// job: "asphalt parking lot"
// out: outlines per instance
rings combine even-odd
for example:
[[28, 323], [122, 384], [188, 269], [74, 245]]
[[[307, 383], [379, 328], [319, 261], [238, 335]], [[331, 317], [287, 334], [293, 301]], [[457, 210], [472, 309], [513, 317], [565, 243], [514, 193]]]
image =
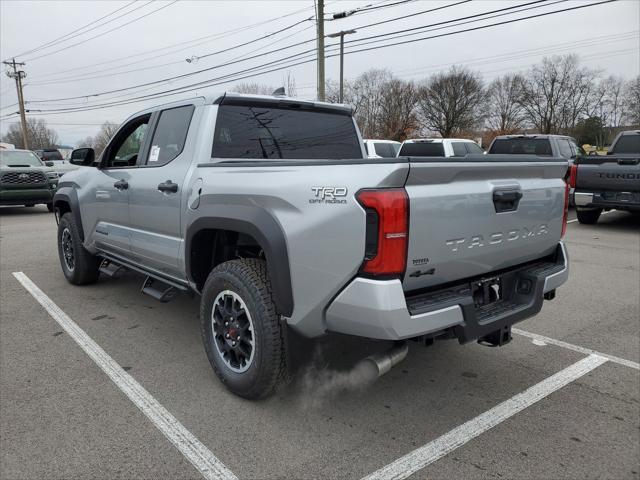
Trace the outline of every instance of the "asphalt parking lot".
[[[427, 348], [411, 343], [408, 358], [371, 387], [334, 392], [326, 383], [341, 381], [340, 373], [371, 352], [384, 350], [387, 344], [334, 336], [307, 350], [316, 368], [304, 367], [295, 383], [264, 402], [247, 402], [228, 393], [215, 377], [204, 354], [199, 332], [197, 300], [184, 295], [165, 305], [139, 293], [142, 277], [134, 273], [86, 287], [72, 287], [63, 278], [56, 253], [54, 217], [43, 208], [0, 208], [0, 479], [134, 478], [316, 478], [540, 478], [640, 478], [640, 222], [639, 218], [622, 212], [609, 212], [594, 227], [571, 222], [566, 236], [571, 262], [571, 278], [539, 315], [520, 324], [511, 344], [498, 349], [443, 341]], [[41, 293], [49, 311], [23, 286], [29, 279]], [[94, 348], [91, 338], [106, 354], [92, 358], [85, 352]], [[199, 448], [205, 461], [199, 465], [187, 453]], [[111, 361], [125, 372], [106, 375]], [[72, 320], [80, 328], [71, 332], [60, 325]], [[134, 389], [144, 387], [148, 397]], [[165, 415], [160, 420], [148, 411]]]

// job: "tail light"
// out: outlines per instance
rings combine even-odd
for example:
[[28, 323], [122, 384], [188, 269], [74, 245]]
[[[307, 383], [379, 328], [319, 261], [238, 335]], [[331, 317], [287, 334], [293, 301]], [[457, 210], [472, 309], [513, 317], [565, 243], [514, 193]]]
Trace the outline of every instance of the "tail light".
[[376, 190], [362, 190], [355, 196], [367, 213], [367, 226], [365, 256], [361, 271], [373, 276], [385, 276], [402, 275], [406, 268], [406, 263], [408, 236], [408, 197], [404, 189], [378, 189]]
[[569, 186], [574, 189], [576, 185], [576, 181], [578, 165], [574, 164], [573, 163], [570, 167], [569, 174]]
[[561, 237], [562, 239], [565, 235], [567, 227], [567, 223], [569, 203], [569, 199], [570, 185], [569, 183], [565, 183], [564, 209], [563, 216], [563, 221], [562, 226]]

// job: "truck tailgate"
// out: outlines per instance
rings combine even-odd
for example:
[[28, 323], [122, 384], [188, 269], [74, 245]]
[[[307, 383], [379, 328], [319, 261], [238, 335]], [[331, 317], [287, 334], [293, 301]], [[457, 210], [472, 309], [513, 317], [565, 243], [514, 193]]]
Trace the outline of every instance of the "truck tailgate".
[[578, 158], [576, 161], [577, 169], [576, 184], [576, 189], [580, 191], [604, 191], [635, 192], [640, 191], [640, 155], [633, 156], [627, 155], [613, 156], [591, 156]]
[[410, 291], [448, 283], [464, 278], [474, 277], [540, 258], [554, 252], [561, 236], [565, 202], [565, 177], [568, 166], [567, 160], [524, 156], [512, 157], [504, 155], [469, 155], [463, 158], [445, 162], [436, 158], [410, 158], [410, 170], [405, 187], [410, 201], [410, 217], [407, 268], [403, 283], [404, 291]]

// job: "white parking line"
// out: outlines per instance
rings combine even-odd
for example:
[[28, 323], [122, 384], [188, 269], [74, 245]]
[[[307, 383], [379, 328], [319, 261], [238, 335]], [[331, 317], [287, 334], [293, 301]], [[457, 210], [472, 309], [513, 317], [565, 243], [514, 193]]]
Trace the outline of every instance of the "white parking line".
[[512, 328], [513, 333], [530, 338], [537, 345], [541, 345], [535, 341], [554, 345], [588, 355], [594, 354], [605, 358], [615, 363], [639, 370], [640, 370], [640, 364], [632, 361], [611, 355], [555, 339], [541, 335], [521, 330], [516, 328]]
[[521, 411], [600, 366], [609, 360], [597, 355], [591, 355], [583, 359], [509, 399], [431, 442], [413, 451], [368, 476], [363, 480], [404, 479], [429, 465]]
[[168, 411], [95, 342], [65, 313], [22, 272], [14, 272], [13, 275], [22, 285], [42, 306], [49, 314], [102, 370], [116, 385], [168, 439], [200, 472], [205, 479], [229, 480], [237, 478], [218, 458], [190, 432]]

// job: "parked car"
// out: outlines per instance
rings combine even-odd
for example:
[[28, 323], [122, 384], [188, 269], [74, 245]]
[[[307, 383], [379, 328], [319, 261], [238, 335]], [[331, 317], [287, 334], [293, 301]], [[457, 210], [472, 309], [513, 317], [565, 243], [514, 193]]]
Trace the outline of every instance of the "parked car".
[[23, 205], [29, 207], [39, 204], [46, 204], [49, 210], [53, 211], [52, 199], [57, 185], [57, 175], [51, 168], [52, 164], [45, 164], [34, 152], [27, 150], [14, 149], [12, 150], [0, 150], [0, 205]]
[[392, 157], [397, 156], [401, 143], [396, 141], [389, 140], [369, 139], [365, 139], [364, 142], [365, 149], [369, 158]]
[[68, 161], [66, 161], [58, 149], [43, 149], [35, 151], [38, 156], [45, 162], [53, 162], [53, 170], [57, 173], [59, 177], [66, 173], [70, 171], [76, 170], [79, 166], [74, 165]]
[[[493, 141], [487, 153], [496, 154], [525, 155], [534, 155], [560, 158], [567, 159], [569, 166], [573, 165], [575, 158], [586, 153], [577, 143], [572, 137], [562, 135], [542, 134], [529, 134], [525, 135], [509, 135], [497, 136]], [[570, 205], [574, 207], [573, 200], [573, 186], [570, 189]]]
[[451, 138], [444, 139], [440, 138], [425, 138], [417, 139], [405, 140], [402, 144], [399, 151], [398, 156], [419, 156], [452, 157], [465, 156], [469, 154], [483, 154], [484, 152], [480, 146], [472, 140]]
[[567, 253], [563, 240], [567, 211], [566, 160], [530, 156], [513, 163], [492, 155], [465, 155], [444, 168], [439, 160], [425, 157], [367, 158], [349, 106], [287, 98], [226, 93], [153, 107], [133, 115], [121, 125], [96, 162], [93, 149], [74, 150], [74, 161], [97, 168], [81, 168], [62, 177], [54, 201], [58, 226], [57, 242], [62, 273], [74, 285], [96, 282], [100, 274], [116, 277], [126, 268], [146, 274], [141, 291], [165, 302], [181, 291], [200, 294], [200, 322], [205, 351], [216, 374], [231, 391], [248, 399], [271, 394], [288, 369], [289, 330], [312, 339], [333, 332], [371, 338], [401, 341], [412, 338], [426, 342], [448, 338], [497, 346], [510, 342], [511, 325], [539, 313], [544, 299], [551, 299], [568, 277]]
[[603, 210], [615, 209], [636, 212], [640, 211], [640, 130], [622, 131], [615, 139], [606, 156], [599, 156], [593, 155], [578, 157], [571, 169], [570, 183], [575, 189], [573, 195], [578, 221], [584, 224], [593, 224], [597, 222]]
[[573, 159], [580, 155], [585, 155], [584, 151], [572, 137], [560, 135], [525, 134], [527, 135], [506, 135], [498, 136], [494, 139], [487, 152], [491, 154], [534, 155], [564, 158], [572, 163]]

